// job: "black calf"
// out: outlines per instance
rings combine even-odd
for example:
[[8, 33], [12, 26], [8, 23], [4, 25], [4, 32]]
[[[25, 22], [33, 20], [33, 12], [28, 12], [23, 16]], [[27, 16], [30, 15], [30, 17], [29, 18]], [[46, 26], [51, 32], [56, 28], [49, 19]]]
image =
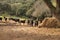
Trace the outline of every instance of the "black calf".
[[20, 20], [20, 23], [25, 23], [26, 20]]
[[4, 17], [5, 21], [7, 21], [7, 19], [8, 18]]
[[19, 19], [11, 18], [8, 19], [11, 20], [12, 20], [16, 22], [19, 22]]
[[16, 22], [19, 22], [19, 19], [12, 19]]
[[33, 22], [34, 23], [32, 19], [31, 21], [31, 26], [33, 26]]
[[35, 26], [38, 26], [38, 21], [35, 21]]
[[33, 26], [33, 20], [28, 20], [27, 24], [28, 22], [28, 26], [29, 25]]
[[0, 17], [1, 22], [2, 20], [2, 18]]
[[30, 21], [29, 19], [27, 23], [28, 23], [29, 25]]

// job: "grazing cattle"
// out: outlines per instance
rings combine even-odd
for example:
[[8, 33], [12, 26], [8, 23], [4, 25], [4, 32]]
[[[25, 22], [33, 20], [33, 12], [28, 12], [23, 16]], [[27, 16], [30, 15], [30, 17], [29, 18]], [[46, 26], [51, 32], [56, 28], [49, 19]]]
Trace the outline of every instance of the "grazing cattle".
[[8, 18], [4, 17], [5, 21], [7, 21], [7, 19]]
[[25, 23], [26, 20], [20, 20], [20, 23]]
[[32, 19], [30, 25], [33, 26], [33, 21]]
[[11, 18], [8, 19], [11, 20], [12, 20], [16, 22], [19, 22], [19, 19]]
[[0, 17], [1, 22], [2, 21], [2, 17]]
[[29, 19], [27, 23], [28, 23], [29, 25], [30, 21]]
[[19, 22], [19, 19], [14, 19], [15, 22]]
[[25, 25], [25, 21], [27, 20], [21, 20], [19, 21], [20, 25]]
[[28, 25], [33, 26], [33, 20], [28, 20], [27, 24], [28, 22]]
[[38, 21], [35, 21], [35, 26], [38, 26]]

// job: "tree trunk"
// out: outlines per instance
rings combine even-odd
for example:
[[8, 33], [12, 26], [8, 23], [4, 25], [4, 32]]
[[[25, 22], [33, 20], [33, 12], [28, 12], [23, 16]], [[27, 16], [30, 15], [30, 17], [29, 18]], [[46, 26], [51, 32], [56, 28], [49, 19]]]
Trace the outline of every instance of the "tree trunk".
[[52, 14], [54, 14], [54, 15], [60, 22], [60, 0], [56, 0], [56, 8], [52, 5], [51, 0], [44, 0], [47, 5], [51, 10]]
[[55, 12], [56, 8], [52, 5], [51, 0], [44, 0], [44, 1], [50, 9], [52, 14]]
[[56, 0], [57, 5], [56, 6], [55, 14], [54, 14], [56, 18], [60, 21], [60, 0]]

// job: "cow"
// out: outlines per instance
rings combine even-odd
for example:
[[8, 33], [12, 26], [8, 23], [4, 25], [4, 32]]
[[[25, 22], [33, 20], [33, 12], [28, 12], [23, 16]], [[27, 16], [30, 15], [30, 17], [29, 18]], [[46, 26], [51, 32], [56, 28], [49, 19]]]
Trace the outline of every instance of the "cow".
[[20, 20], [20, 23], [25, 23], [26, 20]]
[[30, 25], [33, 26], [33, 22], [34, 23], [32, 19]]
[[20, 25], [24, 25], [26, 20], [19, 20]]
[[27, 22], [29, 25], [30, 21], [31, 20], [26, 20], [29, 22]]
[[35, 26], [38, 26], [38, 21], [35, 21]]
[[19, 19], [14, 19], [15, 22], [19, 22]]
[[33, 20], [28, 20], [27, 24], [28, 22], [28, 25], [33, 26]]
[[4, 17], [5, 21], [7, 21], [7, 19], [8, 18]]
[[19, 22], [19, 19], [13, 18], [9, 18], [9, 20], [12, 20], [16, 22]]
[[2, 17], [0, 17], [0, 21], [2, 21]]

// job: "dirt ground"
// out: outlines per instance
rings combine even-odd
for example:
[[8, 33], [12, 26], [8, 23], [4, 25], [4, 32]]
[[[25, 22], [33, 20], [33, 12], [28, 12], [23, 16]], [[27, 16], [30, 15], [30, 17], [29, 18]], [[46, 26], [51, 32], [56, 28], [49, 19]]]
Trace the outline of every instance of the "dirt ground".
[[41, 28], [35, 27], [31, 27], [25, 26], [27, 27], [23, 26], [0, 26], [0, 40], [60, 40], [60, 28]]

